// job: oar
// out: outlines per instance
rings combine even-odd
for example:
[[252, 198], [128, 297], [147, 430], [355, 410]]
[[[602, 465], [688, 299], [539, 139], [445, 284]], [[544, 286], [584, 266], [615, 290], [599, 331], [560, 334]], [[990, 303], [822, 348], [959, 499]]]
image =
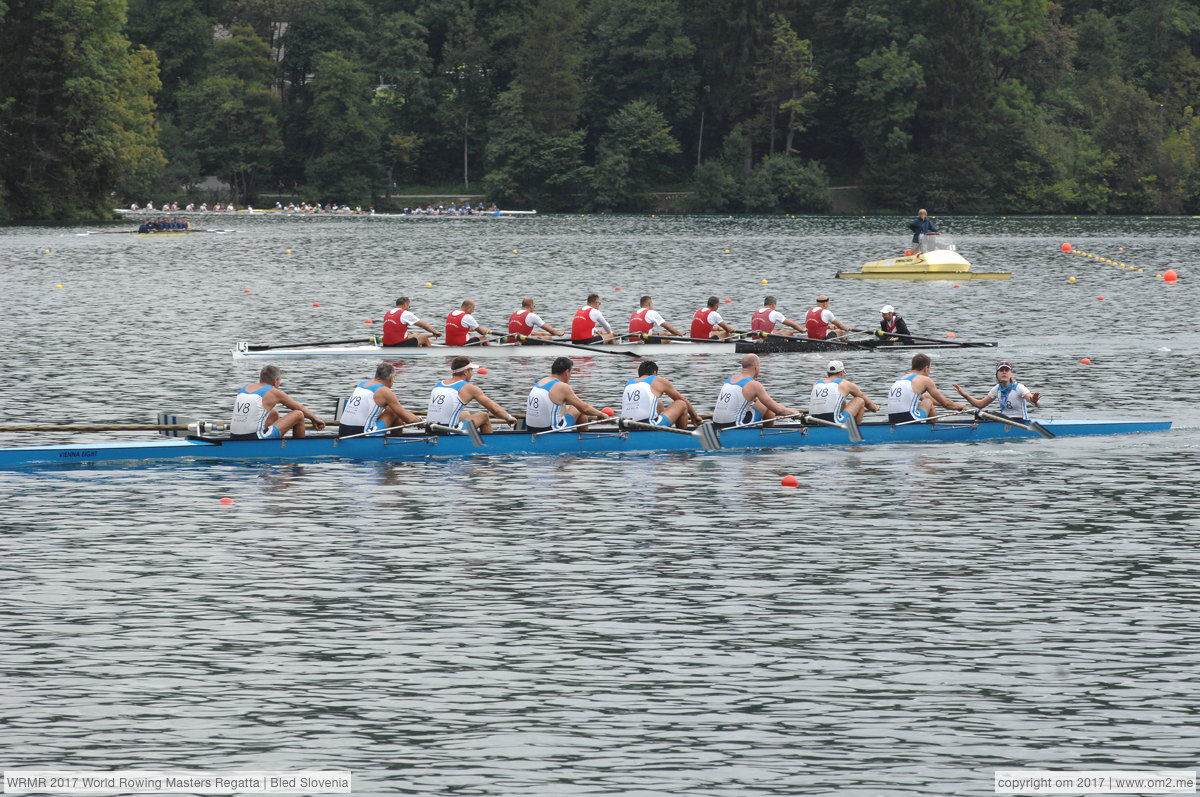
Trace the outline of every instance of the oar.
[[46, 426], [0, 426], [0, 432], [33, 432], [42, 433], [65, 432], [129, 431], [159, 431], [163, 432], [188, 430], [189, 426], [185, 423], [181, 424], [119, 424], [97, 425], [68, 425]]
[[374, 343], [377, 338], [370, 338], [366, 339], [353, 339], [292, 344], [268, 345], [259, 345], [253, 344], [247, 345], [246, 351], [263, 351], [279, 349], [302, 348], [316, 347], [345, 344], [361, 344]]
[[658, 426], [653, 424], [625, 419], [621, 419], [620, 424], [623, 428], [629, 428], [650, 431], [659, 431], [686, 435], [699, 438], [702, 448], [707, 451], [721, 450], [721, 445], [715, 429], [710, 422], [701, 423], [694, 431], [665, 426]]
[[366, 432], [350, 435], [343, 436], [336, 438], [338, 441], [384, 434], [396, 430], [403, 430], [403, 429], [426, 425], [426, 421], [418, 421], [420, 422], [410, 423], [402, 425], [373, 430]]
[[935, 422], [947, 418], [969, 414], [975, 414], [975, 409], [966, 409], [947, 413], [943, 413], [898, 423], [892, 425], [897, 427], [906, 425], [931, 422]]
[[653, 338], [658, 340], [682, 342], [707, 343], [722, 343], [728, 341], [732, 343], [732, 338], [721, 339], [713, 338], [699, 338], [684, 336], [658, 335], [649, 333], [626, 333], [620, 337], [631, 338], [640, 338], [644, 339]]
[[948, 339], [939, 339], [901, 334], [897, 333], [885, 332], [881, 330], [872, 330], [852, 328], [853, 332], [871, 335], [879, 338], [888, 337], [893, 337], [902, 338], [914, 341], [942, 344], [949, 344], [961, 347], [996, 347], [996, 342], [964, 341], [959, 341]]
[[475, 447], [483, 446], [483, 441], [480, 432], [473, 422], [466, 422], [466, 428], [459, 428], [447, 426], [440, 424], [429, 424], [429, 429], [447, 434], [468, 436]]
[[599, 424], [615, 422], [619, 420], [610, 416], [605, 418], [580, 424], [575, 424], [568, 426], [535, 433], [531, 436], [534, 438], [549, 434], [564, 432], [568, 432], [588, 427]]
[[756, 427], [784, 419], [800, 417], [803, 423], [819, 425], [840, 429], [847, 432], [849, 438], [852, 443], [859, 443], [864, 440], [853, 416], [846, 414], [846, 424], [841, 424], [812, 417], [808, 412], [801, 412], [789, 415], [779, 416], [754, 422], [726, 427], [724, 430]]
[[1028, 425], [1016, 421], [1005, 416], [977, 410], [976, 414], [981, 417], [991, 421], [998, 422], [1027, 431], [1033, 432], [1047, 439], [1051, 439], [1057, 437], [1054, 433], [1035, 421], [1029, 421]]
[[591, 345], [582, 345], [564, 342], [551, 339], [535, 338], [524, 335], [516, 335], [517, 338], [528, 344], [541, 345], [553, 345], [586, 351], [592, 354], [602, 354], [625, 355], [640, 359], [641, 355], [631, 351], [606, 351], [602, 349], [598, 349]]

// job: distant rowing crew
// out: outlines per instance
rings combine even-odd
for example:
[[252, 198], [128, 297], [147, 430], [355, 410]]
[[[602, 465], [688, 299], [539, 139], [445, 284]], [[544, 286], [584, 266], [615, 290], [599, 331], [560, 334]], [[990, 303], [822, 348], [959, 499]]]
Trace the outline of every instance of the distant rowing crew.
[[[449, 378], [439, 381], [430, 392], [426, 418], [421, 418], [401, 405], [394, 391], [395, 367], [388, 362], [378, 364], [373, 379], [358, 384], [345, 404], [340, 421], [339, 437], [370, 435], [421, 425], [453, 432], [492, 433], [492, 416], [516, 428], [519, 421], [472, 382], [477, 365], [461, 355], [451, 361]], [[305, 436], [305, 419], [321, 430], [326, 422], [280, 389], [281, 373], [277, 365], [263, 367], [258, 382], [246, 384], [236, 396], [230, 431], [232, 440], [278, 439], [290, 430], [295, 438]], [[611, 419], [612, 412], [597, 409], [576, 394], [570, 383], [574, 363], [569, 357], [559, 357], [552, 363], [551, 373], [536, 382], [526, 398], [525, 429], [534, 433], [565, 430]], [[629, 380], [623, 389], [620, 419], [655, 426], [683, 429], [703, 423], [692, 403], [681, 394], [652, 361], [641, 362], [637, 377]], [[741, 359], [741, 370], [728, 378], [718, 392], [711, 420], [718, 429], [770, 423], [774, 419], [805, 414], [774, 401], [760, 381], [761, 365], [758, 355], [748, 354]], [[930, 376], [931, 359], [921, 352], [912, 358], [911, 371], [890, 385], [887, 402], [889, 424], [920, 422], [936, 418], [935, 405], [958, 414], [967, 406], [947, 399]], [[827, 376], [812, 386], [808, 416], [834, 425], [860, 421], [865, 411], [878, 412], [881, 408], [845, 377], [845, 365], [834, 359], [827, 365]], [[1037, 406], [1040, 396], [1014, 380], [1011, 363], [1001, 362], [996, 369], [997, 384], [982, 398], [972, 397], [956, 383], [953, 388], [973, 406], [981, 410], [997, 399], [1001, 416], [1028, 421], [1028, 403]], [[470, 412], [465, 408], [474, 401], [485, 411]], [[289, 410], [285, 415], [276, 410], [280, 403]]]
[[[703, 340], [727, 338], [738, 332], [718, 311], [720, 300], [714, 295], [694, 313], [688, 336], [673, 326], [655, 309], [651, 295], [641, 296], [638, 309], [630, 315], [628, 334], [619, 335], [600, 310], [601, 300], [598, 294], [590, 293], [584, 306], [577, 310], [571, 322], [570, 341], [575, 344], [611, 342], [620, 337], [635, 341], [661, 342], [652, 334], [660, 328], [672, 336]], [[524, 298], [520, 309], [510, 315], [506, 336], [480, 325], [474, 316], [475, 301], [468, 299], [446, 316], [444, 343], [449, 346], [489, 345], [488, 335], [500, 334], [502, 342], [519, 342], [522, 336], [537, 338], [561, 337], [566, 333], [546, 323], [537, 312], [534, 298]], [[761, 335], [803, 336], [814, 340], [841, 339], [854, 329], [838, 320], [829, 308], [829, 296], [819, 296], [814, 307], [807, 312], [803, 325], [788, 318], [777, 309], [778, 299], [769, 295], [764, 298], [763, 307], [751, 316], [750, 333]], [[410, 297], [399, 297], [384, 317], [382, 345], [386, 347], [430, 346], [432, 338], [443, 335], [412, 311]], [[888, 341], [907, 343], [908, 327], [890, 304], [881, 309], [880, 329], [884, 336], [896, 335]]]

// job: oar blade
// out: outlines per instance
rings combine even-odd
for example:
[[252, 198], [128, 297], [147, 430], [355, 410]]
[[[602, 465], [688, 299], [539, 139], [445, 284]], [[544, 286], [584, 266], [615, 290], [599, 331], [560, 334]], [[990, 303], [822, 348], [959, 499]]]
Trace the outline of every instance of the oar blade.
[[1046, 439], [1052, 439], [1056, 437], [1055, 433], [1051, 431], [1040, 423], [1036, 421], [1030, 420], [1028, 425], [1041, 436]]
[[848, 435], [849, 439], [852, 443], [862, 443], [864, 439], [855, 417], [847, 413], [844, 422]]
[[704, 421], [696, 429], [695, 434], [699, 437], [701, 445], [706, 451], [719, 451], [722, 447], [715, 426], [709, 421]]

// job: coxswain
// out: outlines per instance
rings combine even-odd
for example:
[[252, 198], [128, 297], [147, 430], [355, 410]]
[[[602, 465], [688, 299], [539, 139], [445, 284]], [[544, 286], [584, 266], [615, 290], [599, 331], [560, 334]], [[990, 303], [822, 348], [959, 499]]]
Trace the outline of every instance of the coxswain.
[[[303, 438], [306, 433], [305, 419], [311, 420], [315, 430], [324, 429], [326, 424], [316, 414], [287, 395], [280, 387], [281, 371], [277, 366], [267, 365], [261, 369], [258, 381], [245, 385], [235, 397], [230, 429], [230, 440], [281, 439], [290, 429], [294, 438]], [[281, 417], [276, 408], [279, 403], [291, 411]]]
[[[658, 375], [658, 365], [652, 361], [642, 361], [639, 366], [637, 377], [629, 380], [623, 392], [621, 418], [661, 426], [687, 429], [689, 422], [698, 427], [703, 421], [690, 402], [684, 398], [667, 378]], [[672, 403], [660, 411], [661, 400], [664, 395], [671, 399]]]
[[[386, 347], [407, 347], [430, 346], [432, 338], [440, 336], [439, 332], [426, 322], [420, 320], [411, 309], [410, 298], [405, 296], [397, 299], [394, 307], [386, 312], [384, 317], [382, 345]], [[410, 326], [425, 329], [427, 334], [410, 332]]]
[[832, 360], [827, 365], [827, 377], [814, 383], [811, 394], [809, 412], [813, 418], [844, 424], [846, 415], [853, 416], [856, 422], [860, 422], [866, 409], [876, 413], [881, 408], [864, 394], [855, 383], [845, 378], [845, 366], [840, 360]]
[[910, 345], [915, 342], [907, 337], [901, 338], [894, 335], [911, 336], [905, 320], [896, 313], [894, 307], [890, 305], [885, 305], [881, 308], [880, 337], [886, 338], [889, 343], [899, 343], [903, 345]]
[[[527, 297], [522, 300], [521, 309], [513, 313], [510, 317], [508, 327], [509, 335], [521, 335], [537, 338], [547, 338], [553, 336], [560, 336], [564, 333], [546, 323], [535, 311], [536, 305], [534, 298]], [[511, 342], [514, 338], [508, 338], [505, 342]]]
[[715, 296], [710, 296], [707, 301], [706, 306], [697, 310], [693, 317], [690, 332], [690, 337], [700, 339], [716, 338], [721, 339], [725, 338], [736, 331], [733, 326], [723, 320], [722, 316], [716, 311], [721, 301]]
[[822, 340], [837, 338], [844, 338], [852, 328], [842, 322], [838, 321], [829, 308], [830, 298], [824, 294], [816, 298], [816, 305], [807, 312], [805, 321], [806, 333], [809, 339]]
[[[797, 332], [805, 332], [804, 328], [798, 323], [785, 317], [783, 313], [776, 309], [777, 297], [768, 295], [764, 299], [762, 308], [753, 314], [751, 322], [751, 331], [758, 333], [759, 338], [772, 334], [790, 336]], [[781, 324], [790, 328], [776, 332], [776, 327]]]
[[888, 407], [889, 421], [892, 425], [910, 421], [936, 417], [935, 403], [940, 407], [956, 412], [965, 409], [966, 405], [954, 402], [941, 393], [929, 375], [931, 367], [931, 359], [927, 354], [918, 353], [911, 359], [911, 372], [892, 383], [888, 396]]
[[447, 346], [462, 346], [470, 344], [488, 345], [487, 341], [482, 340], [481, 335], [491, 335], [491, 330], [481, 327], [475, 319], [472, 314], [476, 306], [472, 300], [467, 299], [463, 301], [458, 309], [449, 313], [446, 319], [445, 342]]
[[719, 391], [713, 414], [713, 424], [719, 428], [762, 421], [781, 416], [798, 415], [798, 411], [790, 409], [773, 400], [758, 379], [761, 371], [760, 358], [754, 354], [745, 354], [741, 361], [741, 371], [728, 378]]
[[361, 434], [394, 427], [403, 424], [417, 424], [422, 420], [400, 404], [393, 390], [395, 366], [388, 362], [382, 362], [377, 366], [373, 380], [362, 382], [355, 388], [347, 402], [341, 416], [338, 433], [339, 437]]
[[1015, 380], [1012, 363], [1006, 361], [998, 363], [995, 373], [997, 382], [983, 398], [975, 399], [956, 383], [951, 386], [973, 406], [979, 409], [983, 409], [993, 402], [998, 400], [998, 410], [1000, 414], [1012, 419], [1029, 420], [1028, 404], [1032, 403], [1035, 407], [1039, 406], [1041, 393], [1031, 391], [1023, 384]]
[[[456, 356], [450, 363], [450, 379], [441, 381], [432, 389], [428, 408], [427, 421], [431, 424], [436, 424], [463, 429], [465, 423], [471, 422], [483, 433], [492, 433], [490, 414], [502, 418], [511, 426], [515, 426], [517, 420], [498, 404], [486, 396], [479, 387], [470, 382], [478, 365], [463, 356]], [[465, 406], [473, 400], [477, 402], [487, 410], [483, 412], [464, 412]]]
[[573, 368], [573, 361], [567, 357], [557, 357], [551, 365], [551, 373], [535, 383], [528, 396], [525, 422], [527, 430], [535, 433], [572, 426], [580, 422], [580, 418], [589, 417], [600, 419], [607, 417], [604, 413], [579, 398], [569, 383]]
[[[588, 295], [586, 304], [576, 312], [572, 323], [571, 338], [574, 344], [587, 344], [613, 341], [616, 333], [599, 309], [601, 302], [599, 295], [594, 292]], [[597, 332], [598, 328], [604, 331]]]
[[670, 334], [677, 337], [683, 337], [682, 333], [666, 321], [660, 313], [653, 309], [653, 301], [651, 295], [643, 295], [639, 303], [639, 309], [633, 312], [630, 318], [628, 339], [632, 342], [643, 342], [660, 343], [665, 342], [658, 338], [649, 336], [656, 326], [662, 327]]

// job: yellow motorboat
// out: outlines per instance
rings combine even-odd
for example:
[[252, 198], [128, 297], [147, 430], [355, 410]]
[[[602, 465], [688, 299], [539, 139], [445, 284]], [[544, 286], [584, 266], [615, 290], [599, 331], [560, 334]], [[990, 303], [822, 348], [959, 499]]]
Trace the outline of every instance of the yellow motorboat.
[[971, 264], [957, 252], [957, 247], [949, 235], [932, 233], [923, 236], [918, 248], [905, 250], [902, 256], [872, 261], [863, 264], [860, 272], [837, 272], [836, 278], [871, 279], [940, 280], [995, 279], [1011, 279], [1011, 272], [970, 272]]

